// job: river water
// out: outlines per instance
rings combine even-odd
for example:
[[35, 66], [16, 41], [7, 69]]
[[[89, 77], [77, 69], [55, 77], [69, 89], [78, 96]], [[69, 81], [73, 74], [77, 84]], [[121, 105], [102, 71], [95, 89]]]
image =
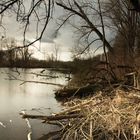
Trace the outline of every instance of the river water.
[[[34, 81], [38, 81], [56, 83], [65, 85], [66, 81], [64, 75], [59, 73], [54, 73], [48, 70], [42, 71], [42, 69], [18, 69], [18, 71], [15, 69], [0, 68], [0, 73], [0, 140], [27, 140], [27, 134], [29, 133], [29, 129], [25, 120], [21, 118], [22, 117], [18, 114], [23, 110], [28, 113], [33, 114], [49, 115], [53, 113], [59, 112], [62, 108], [61, 103], [57, 102], [54, 96], [54, 90], [58, 89], [58, 86], [42, 84], [32, 83], [24, 83], [23, 85], [23, 81], [19, 81], [22, 80], [29, 81], [33, 80]], [[47, 133], [55, 129], [57, 129], [56, 126], [52, 126], [47, 124], [40, 123], [42, 122], [38, 120], [30, 120], [30, 123], [32, 127], [32, 138], [33, 140], [37, 140]], [[53, 77], [53, 78], [36, 75], [35, 73], [54, 76]], [[21, 80], [18, 80], [11, 80], [16, 78]]]

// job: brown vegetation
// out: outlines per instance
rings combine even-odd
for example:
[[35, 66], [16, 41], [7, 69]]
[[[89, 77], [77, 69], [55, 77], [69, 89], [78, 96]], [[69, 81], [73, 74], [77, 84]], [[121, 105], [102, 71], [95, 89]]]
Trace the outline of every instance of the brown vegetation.
[[[55, 4], [53, 0], [44, 1], [38, 0], [35, 3], [34, 0], [30, 10], [26, 12], [21, 8], [20, 3], [15, 10], [20, 21], [25, 21], [24, 32], [24, 48], [22, 59], [16, 59], [14, 49], [7, 50], [6, 59], [3, 59], [4, 55], [0, 52], [0, 56], [2, 59], [1, 66], [17, 67], [40, 67], [69, 68], [74, 74], [74, 78], [69, 83], [67, 87], [57, 92], [56, 96], [69, 97], [79, 95], [80, 97], [89, 93], [93, 94], [90, 98], [84, 99], [74, 99], [65, 104], [69, 108], [53, 116], [41, 116], [22, 114], [24, 118], [39, 119], [43, 120], [48, 123], [53, 123], [61, 126], [58, 137], [65, 140], [79, 140], [83, 139], [94, 140], [92, 139], [101, 140], [119, 140], [117, 139], [134, 140], [140, 138], [140, 130], [139, 126], [140, 120], [140, 97], [136, 91], [139, 91], [139, 68], [140, 64], [139, 60], [140, 48], [140, 25], [139, 18], [140, 14], [138, 13], [139, 9], [134, 3], [134, 1], [123, 0], [109, 0], [105, 3], [99, 0], [95, 3], [91, 1], [63, 0], [56, 1], [56, 5], [64, 9], [66, 14], [67, 15], [63, 16], [61, 27], [68, 21], [72, 26], [80, 32], [81, 36], [78, 47], [83, 45], [84, 49], [79, 54], [84, 53], [95, 42], [100, 40], [104, 51], [104, 54], [85, 60], [76, 59], [72, 62], [48, 61], [39, 61], [31, 58], [27, 47], [32, 44], [41, 39], [51, 17], [52, 17], [51, 12]], [[30, 19], [34, 13], [35, 10], [36, 15], [35, 17], [37, 22], [42, 23], [41, 17], [44, 16], [44, 25], [37, 39], [30, 43], [25, 43], [27, 28], [32, 24], [29, 24]], [[0, 14], [8, 9], [13, 7], [15, 3], [20, 2], [24, 8], [24, 3], [20, 0], [10, 1], [6, 2], [2, 1]], [[107, 40], [105, 32], [107, 27], [111, 30], [110, 26], [115, 29], [116, 36], [114, 36], [114, 41], [112, 44]], [[43, 6], [45, 10], [44, 15], [40, 15], [39, 8]], [[122, 90], [118, 87], [131, 88], [130, 92]], [[56, 61], [57, 59], [57, 54], [58, 50], [56, 48]], [[73, 22], [72, 17], [77, 20]], [[36, 29], [39, 29], [38, 24], [37, 25]], [[132, 11], [133, 5], [135, 9]], [[99, 90], [96, 90], [97, 86]]]
[[[50, 117], [45, 116], [27, 115], [23, 115], [24, 118], [29, 118], [40, 119], [45, 121], [45, 123], [50, 123], [61, 126], [60, 129], [59, 133], [56, 133], [56, 137], [57, 136], [62, 140], [78, 140], [82, 139], [93, 140], [93, 139], [100, 140], [104, 139], [105, 140], [116, 140], [120, 139], [133, 140], [139, 139], [140, 123], [139, 115], [140, 105], [139, 107], [140, 101], [140, 97], [137, 91], [124, 92], [123, 90], [118, 89], [114, 89], [111, 94], [114, 96], [106, 96], [106, 93], [102, 93], [102, 92], [96, 94], [96, 95], [89, 98], [83, 99], [75, 99], [69, 102], [65, 103], [66, 109], [63, 111]], [[54, 137], [54, 133], [53, 136], [48, 135], [46, 135], [47, 139], [48, 137]]]

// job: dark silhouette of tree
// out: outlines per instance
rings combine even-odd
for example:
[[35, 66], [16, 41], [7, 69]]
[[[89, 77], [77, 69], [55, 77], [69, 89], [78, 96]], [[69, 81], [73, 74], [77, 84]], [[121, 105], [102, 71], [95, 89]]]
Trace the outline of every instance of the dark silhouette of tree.
[[93, 32], [95, 32], [101, 41], [104, 41], [105, 45], [108, 49], [110, 51], [112, 51], [112, 48], [110, 44], [106, 39], [103, 34], [94, 23], [90, 16], [89, 16], [87, 12], [86, 14], [86, 10], [92, 10], [90, 11], [94, 12], [96, 11], [99, 16], [99, 12], [98, 9], [95, 8], [93, 3], [91, 2], [81, 1], [83, 2], [78, 2], [75, 0], [70, 0], [66, 1], [62, 0], [60, 2], [56, 2], [57, 5], [63, 8], [67, 11], [70, 12], [69, 15], [64, 22], [69, 19], [73, 16], [77, 16], [77, 18], [81, 18], [82, 19], [84, 23], [82, 27], [85, 28], [89, 29], [90, 31], [86, 34], [90, 33], [89, 34]]
[[[24, 25], [23, 27], [24, 33], [23, 31], [24, 38], [23, 42], [24, 46], [22, 47], [27, 47], [33, 44], [37, 41], [41, 40], [42, 36], [43, 36], [44, 32], [45, 31], [50, 19], [51, 19], [52, 15], [53, 8], [54, 4], [54, 1], [52, 0], [30, 0], [26, 1], [22, 0], [1, 0], [0, 3], [0, 10], [1, 22], [0, 26], [2, 26], [2, 22], [3, 16], [4, 16], [9, 13], [11, 14], [12, 13], [16, 15], [16, 21]], [[35, 26], [36, 34], [36, 39], [33, 41], [32, 42], [26, 41], [26, 36], [28, 28], [29, 27], [31, 23], [31, 19], [34, 19], [34, 23], [36, 23], [36, 28]], [[40, 26], [42, 27], [40, 30]], [[20, 46], [19, 48], [21, 48]]]
[[134, 10], [135, 10], [139, 12], [140, 12], [140, 0], [131, 0], [129, 1], [133, 4]]
[[[138, 37], [137, 39], [139, 32], [140, 24], [139, 19], [139, 15], [136, 11], [130, 10], [132, 6], [129, 1], [126, 0], [122, 2], [122, 0], [108, 0], [111, 2], [109, 3], [108, 4], [108, 8], [106, 9], [111, 9], [109, 13], [107, 15], [111, 21], [113, 25], [116, 30], [116, 33], [121, 35], [122, 39], [123, 37], [123, 42], [125, 42], [126, 54], [127, 55], [129, 55], [133, 60], [136, 51], [139, 46], [137, 45]], [[111, 6], [114, 5], [113, 7]]]
[[[29, 0], [28, 2], [30, 3], [26, 9], [26, 5], [27, 1], [21, 0], [1, 0], [0, 3], [0, 14], [2, 18], [3, 16], [8, 12], [16, 14], [16, 20], [24, 25], [24, 46], [22, 47], [28, 47], [28, 46], [33, 44], [37, 41], [41, 40], [41, 39], [48, 24], [53, 15], [53, 10], [54, 6], [58, 6], [62, 8], [63, 8], [67, 15], [64, 17], [66, 17], [63, 21], [62, 25], [70, 21], [73, 16], [76, 20], [75, 22], [76, 24], [72, 26], [75, 26], [82, 34], [81, 39], [85, 38], [85, 40], [83, 40], [88, 42], [88, 45], [79, 53], [81, 54], [87, 50], [92, 44], [99, 40], [103, 42], [103, 46], [105, 51], [106, 47], [109, 52], [113, 52], [113, 49], [109, 42], [106, 38], [105, 33], [106, 32], [105, 28], [107, 27], [105, 24], [105, 15], [109, 19], [111, 19], [111, 24], [116, 27], [116, 32], [121, 33], [121, 35], [124, 39], [124, 41], [126, 44], [127, 51], [131, 52], [132, 58], [137, 47], [136, 43], [138, 39], [137, 38], [139, 30], [139, 23], [138, 14], [134, 11], [130, 10], [132, 6], [133, 5], [136, 11], [139, 11], [140, 4], [140, 0], [109, 0], [106, 2], [101, 1], [97, 0], [96, 1], [88, 0], [90, 1], [85, 0], [79, 1], [81, 0]], [[26, 39], [26, 34], [32, 18], [34, 18], [36, 22], [36, 32], [37, 36], [35, 40], [31, 42], [27, 42]], [[108, 5], [107, 4], [109, 5], [107, 10], [103, 9], [104, 5]], [[93, 34], [96, 34], [97, 38], [91, 39]], [[129, 5], [131, 1], [132, 5]], [[40, 26], [42, 27], [40, 31]], [[55, 4], [56, 1], [56, 5]]]
[[[1, 17], [2, 17], [8, 12], [16, 14], [16, 20], [24, 25], [24, 47], [28, 47], [28, 46], [33, 44], [37, 41], [41, 40], [41, 39], [46, 28], [52, 16], [54, 6], [54, 2], [56, 2], [57, 5], [64, 8], [67, 11], [71, 12], [71, 13], [67, 18], [68, 21], [72, 15], [76, 15], [77, 17], [82, 19], [85, 23], [86, 22], [85, 26], [82, 28], [85, 28], [90, 31], [86, 34], [92, 34], [94, 31], [102, 42], [103, 41], [106, 47], [109, 51], [112, 51], [112, 48], [110, 44], [104, 36], [103, 34], [93, 22], [90, 17], [86, 11], [86, 8], [88, 12], [88, 10], [96, 11], [96, 14], [100, 15], [99, 14], [99, 9], [94, 8], [96, 7], [92, 1], [87, 2], [84, 0], [85, 1], [67, 0], [55, 0], [57, 1], [51, 0], [29, 0], [28, 3], [31, 3], [27, 6], [30, 8], [26, 8], [26, 5], [27, 1], [21, 0], [1, 0], [0, 3], [0, 13]], [[34, 18], [36, 22], [36, 34], [37, 36], [35, 40], [27, 43], [26, 38], [26, 34], [30, 25], [32, 17], [33, 18]], [[92, 43], [91, 41], [87, 47], [88, 48]], [[85, 4], [86, 4], [86, 6], [82, 6]], [[42, 27], [41, 31], [40, 28], [40, 27]]]

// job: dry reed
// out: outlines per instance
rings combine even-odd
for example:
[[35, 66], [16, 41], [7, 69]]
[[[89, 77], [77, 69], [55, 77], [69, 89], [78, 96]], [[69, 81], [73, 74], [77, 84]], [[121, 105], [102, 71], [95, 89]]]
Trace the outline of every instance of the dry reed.
[[75, 113], [83, 116], [82, 118], [78, 118], [78, 117], [61, 121], [62, 127], [61, 140], [136, 140], [140, 139], [140, 97], [136, 92], [135, 94], [131, 92], [127, 93], [121, 90], [116, 90], [113, 92], [116, 94], [112, 97], [104, 96], [103, 97], [101, 93], [87, 99], [82, 100], [78, 99], [65, 103], [68, 109], [64, 110], [65, 111], [58, 113], [62, 115], [75, 114]]

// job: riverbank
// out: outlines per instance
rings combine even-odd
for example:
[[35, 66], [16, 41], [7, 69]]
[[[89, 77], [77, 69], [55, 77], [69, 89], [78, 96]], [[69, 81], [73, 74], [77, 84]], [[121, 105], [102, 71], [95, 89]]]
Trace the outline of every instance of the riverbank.
[[111, 93], [102, 92], [98, 92], [92, 96], [81, 99], [74, 99], [68, 102], [64, 103], [65, 109], [62, 111], [58, 113], [51, 116], [41, 116], [22, 114], [24, 118], [40, 119], [45, 121], [43, 122], [46, 123], [51, 123], [59, 126], [60, 130], [56, 132], [52, 133], [54, 135], [46, 135], [46, 139], [47, 138], [53, 139], [54, 137], [63, 140], [67, 140], [65, 139], [72, 140], [78, 140], [82, 139], [91, 140], [95, 139], [98, 140], [107, 139], [107, 140], [111, 139], [116, 140], [120, 139], [120, 140], [124, 139], [131, 140], [138, 139], [140, 135], [139, 131], [140, 131], [139, 125], [140, 123], [140, 111], [139, 113], [140, 107], [140, 100], [139, 91], [133, 90], [129, 91], [125, 91], [119, 88], [117, 88], [113, 90], [112, 89]]
[[12, 67], [21, 68], [61, 68], [65, 69], [72, 68], [72, 62], [70, 61], [66, 62], [62, 61], [51, 61], [41, 60], [33, 59], [26, 61], [19, 59], [20, 60], [10, 61], [12, 62], [8, 61], [2, 61], [0, 62], [0, 66], [1, 68], [5, 67], [14, 68]]
[[[59, 112], [54, 112], [50, 114], [45, 115], [29, 114], [26, 111], [25, 114], [21, 114], [23, 118], [26, 118], [43, 120], [43, 123], [54, 125], [59, 127], [60, 129], [55, 132], [53, 130], [47, 134], [41, 136], [40, 140], [51, 139], [73, 140], [80, 139], [84, 139], [91, 140], [95, 139], [99, 140], [104, 139], [111, 139], [115, 140], [122, 139], [126, 139], [130, 140], [139, 137], [139, 106], [140, 102], [139, 91], [135, 86], [134, 75], [136, 73], [128, 73], [129, 78], [124, 75], [121, 80], [117, 80], [113, 77], [111, 69], [106, 69], [106, 63], [101, 62], [90, 59], [88, 60], [76, 60], [73, 62], [55, 62], [51, 63], [49, 70], [54, 71], [60, 71], [58, 72], [73, 74], [72, 77], [68, 77], [69, 82], [66, 86], [61, 89], [58, 89], [55, 95], [57, 100], [61, 98], [61, 104], [64, 105], [64, 109]], [[39, 74], [35, 74], [36, 77], [42, 76], [46, 76], [45, 73], [46, 66], [43, 69], [39, 70]], [[35, 69], [38, 63], [34, 64], [37, 61], [34, 61], [33, 65]], [[44, 92], [49, 91], [45, 85], [46, 89]], [[41, 67], [41, 63], [44, 63], [44, 61], [39, 64]], [[64, 78], [66, 81], [66, 74]], [[127, 80], [131, 80], [130, 82]], [[32, 90], [33, 88], [29, 88]]]
[[[96, 61], [90, 60], [80, 61], [74, 61], [76, 67], [74, 67], [75, 73], [69, 81], [68, 85], [59, 90], [55, 93], [57, 101], [61, 99], [61, 102], [64, 106], [66, 108], [58, 113], [54, 113], [48, 116], [32, 114], [21, 114], [23, 118], [37, 119], [41, 120], [45, 123], [54, 125], [59, 126], [60, 129], [54, 132], [49, 132], [48, 134], [44, 135], [42, 140], [49, 139], [74, 140], [78, 139], [94, 140], [92, 139], [100, 140], [105, 139], [109, 140], [111, 139], [116, 140], [120, 139], [121, 140], [125, 139], [129, 140], [138, 139], [140, 134], [140, 130], [139, 126], [140, 120], [140, 114], [139, 110], [140, 98], [139, 94], [140, 90], [136, 86], [138, 76], [137, 78], [136, 72], [130, 72], [125, 75], [116, 73], [114, 74], [111, 68], [105, 67], [109, 64]], [[128, 70], [128, 68], [126, 69], [122, 68], [121, 70]]]

